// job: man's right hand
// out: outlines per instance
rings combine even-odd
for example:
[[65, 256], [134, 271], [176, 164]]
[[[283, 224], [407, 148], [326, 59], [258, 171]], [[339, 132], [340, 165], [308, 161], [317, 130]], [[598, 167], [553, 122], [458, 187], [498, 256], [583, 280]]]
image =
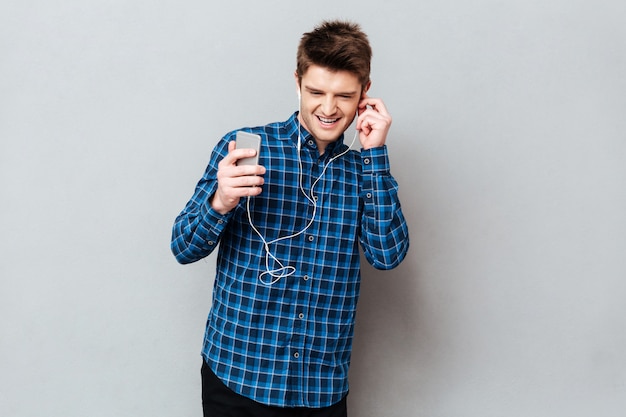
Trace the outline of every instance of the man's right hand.
[[227, 213], [236, 207], [242, 197], [259, 195], [262, 191], [261, 186], [265, 183], [262, 176], [265, 172], [265, 168], [259, 164], [254, 166], [248, 165], [237, 166], [237, 161], [243, 158], [254, 156], [257, 152], [253, 149], [236, 149], [236, 144], [234, 140], [228, 143], [228, 154], [219, 162], [217, 175], [218, 187], [211, 200], [211, 207], [222, 215]]

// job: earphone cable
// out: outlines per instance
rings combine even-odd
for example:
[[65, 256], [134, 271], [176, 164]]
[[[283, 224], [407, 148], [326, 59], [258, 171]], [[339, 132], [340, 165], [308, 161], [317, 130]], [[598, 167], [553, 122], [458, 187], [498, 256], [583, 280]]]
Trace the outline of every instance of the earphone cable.
[[[314, 189], [325, 173], [332, 162], [349, 152], [356, 140], [359, 131], [356, 131], [351, 143], [344, 151], [333, 157], [326, 163], [320, 174], [311, 185], [309, 194], [304, 190], [303, 181], [303, 169], [301, 155], [301, 124], [298, 119], [298, 140], [297, 144], [299, 175], [298, 173], [299, 187], [302, 193], [309, 201], [313, 206], [313, 212], [310, 219], [304, 228], [298, 232], [293, 234], [277, 238], [269, 242], [264, 237], [253, 223], [250, 208], [250, 196], [247, 197], [246, 207], [249, 224], [261, 240], [265, 253], [265, 262], [266, 270], [260, 274], [258, 278], [261, 283], [270, 287], [281, 279], [293, 275], [296, 271], [295, 267], [289, 265], [285, 266], [271, 251], [270, 246], [284, 240], [291, 239], [304, 233], [314, 222], [318, 207], [317, 199], [314, 193]], [[274, 269], [270, 269], [270, 258], [280, 267]], [[270, 275], [273, 278], [267, 282], [262, 278], [266, 275]], [[299, 99], [299, 112], [301, 112], [301, 103]]]

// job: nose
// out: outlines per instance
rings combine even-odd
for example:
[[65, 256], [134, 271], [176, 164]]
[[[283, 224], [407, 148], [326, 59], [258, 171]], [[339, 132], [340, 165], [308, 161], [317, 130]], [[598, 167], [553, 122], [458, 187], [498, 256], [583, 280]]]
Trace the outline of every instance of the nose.
[[323, 99], [321, 106], [321, 109], [324, 115], [329, 116], [335, 114], [336, 110], [336, 102], [335, 98], [329, 95]]

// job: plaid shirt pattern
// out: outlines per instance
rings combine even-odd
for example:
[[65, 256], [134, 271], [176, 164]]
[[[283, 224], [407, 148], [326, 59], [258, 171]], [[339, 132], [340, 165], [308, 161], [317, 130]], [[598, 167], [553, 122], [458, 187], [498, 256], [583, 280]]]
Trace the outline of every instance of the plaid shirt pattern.
[[[314, 220], [303, 234], [271, 244], [269, 250], [282, 264], [295, 268], [295, 273], [268, 286], [258, 278], [267, 268], [264, 244], [250, 226], [245, 198], [230, 212], [224, 216], [211, 209], [209, 199], [217, 188], [217, 164], [227, 153], [228, 142], [234, 140], [236, 132], [230, 132], [215, 147], [208, 166], [192, 197], [174, 223], [171, 248], [179, 263], [190, 263], [206, 257], [219, 245], [212, 307], [208, 318], [202, 352], [204, 358], [218, 377], [235, 392], [264, 404], [286, 407], [326, 407], [339, 401], [348, 391], [347, 379], [360, 281], [360, 265], [359, 242], [367, 261], [377, 269], [391, 269], [402, 261], [409, 247], [408, 231], [397, 194], [397, 184], [390, 173], [386, 146], [357, 152], [350, 150], [330, 164], [313, 189], [317, 209]], [[286, 121], [243, 130], [261, 135], [260, 164], [266, 167], [265, 182], [262, 193], [248, 201], [252, 222], [268, 242], [297, 233], [306, 227], [314, 212], [314, 205], [300, 191], [297, 140], [301, 140], [302, 185], [307, 194], [331, 158], [347, 150], [342, 137], [320, 156], [311, 134], [300, 128], [296, 112]], [[279, 267], [270, 257], [270, 269]]]

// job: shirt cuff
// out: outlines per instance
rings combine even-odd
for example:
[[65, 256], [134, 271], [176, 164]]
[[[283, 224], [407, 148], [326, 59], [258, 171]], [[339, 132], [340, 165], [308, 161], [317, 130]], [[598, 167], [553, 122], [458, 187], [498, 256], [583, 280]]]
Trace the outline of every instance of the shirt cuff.
[[386, 145], [382, 145], [384, 146], [372, 148], [365, 150], [361, 150], [361, 155], [363, 170], [363, 174], [386, 173], [390, 172], [390, 164]]
[[217, 244], [217, 242], [228, 222], [232, 216], [232, 211], [223, 215], [212, 208], [209, 201], [206, 201], [201, 207], [201, 216], [204, 226], [207, 231], [209, 236], [213, 237], [214, 239], [207, 242], [210, 246]]

